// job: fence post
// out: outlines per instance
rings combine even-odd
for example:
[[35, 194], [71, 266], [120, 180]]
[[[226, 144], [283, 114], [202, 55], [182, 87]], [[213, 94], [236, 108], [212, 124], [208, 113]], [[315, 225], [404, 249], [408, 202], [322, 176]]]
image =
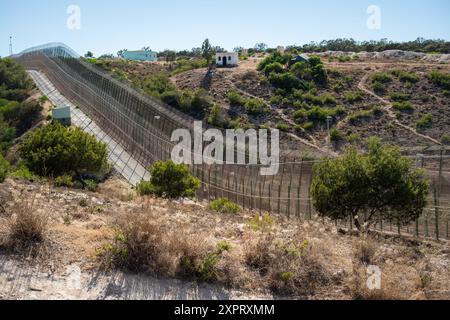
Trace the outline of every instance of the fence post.
[[253, 181], [251, 181], [250, 188], [250, 209], [253, 210]]
[[290, 215], [291, 211], [290, 213], [291, 209], [290, 211], [291, 197], [291, 185], [289, 185], [288, 188], [288, 198], [287, 211], [287, 215], [289, 219], [290, 217]]
[[278, 214], [282, 213], [280, 211], [281, 205], [280, 200], [281, 202], [281, 183], [278, 187], [278, 197], [277, 212]]
[[271, 186], [272, 186], [269, 182], [268, 191], [268, 200], [269, 214], [273, 213], [272, 212], [271, 199]]
[[439, 226], [439, 213], [438, 192], [436, 188], [434, 190], [434, 196], [435, 214], [435, 232], [436, 240], [440, 241]]

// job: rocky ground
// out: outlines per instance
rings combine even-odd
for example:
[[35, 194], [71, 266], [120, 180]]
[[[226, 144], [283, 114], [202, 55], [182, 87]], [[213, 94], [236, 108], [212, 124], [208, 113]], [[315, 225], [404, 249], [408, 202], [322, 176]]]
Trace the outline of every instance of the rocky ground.
[[[116, 218], [122, 214], [147, 214], [171, 232], [201, 235], [213, 243], [228, 241], [237, 255], [260, 232], [253, 229], [250, 222], [255, 214], [247, 211], [237, 215], [225, 215], [212, 212], [205, 203], [196, 203], [189, 201], [173, 201], [151, 198], [137, 198], [127, 184], [116, 178], [104, 183], [97, 193], [51, 187], [47, 184], [23, 182], [9, 179], [0, 186], [2, 205], [0, 217], [0, 239], [2, 243], [8, 237], [8, 223], [15, 214], [14, 209], [18, 203], [26, 203], [29, 209], [48, 216], [50, 222], [45, 242], [37, 255], [17, 254], [0, 245], [0, 298], [5, 299], [240, 299], [260, 299], [287, 296], [274, 293], [260, 283], [254, 273], [248, 271], [232, 276], [241, 279], [239, 285], [231, 281], [230, 285], [208, 284], [153, 277], [145, 274], [133, 274], [113, 269], [103, 270], [98, 254], [100, 248], [114, 239]], [[288, 221], [280, 217], [273, 217], [275, 223], [270, 232], [279, 243], [288, 242], [295, 238], [304, 239], [310, 244], [315, 261], [330, 280], [316, 287], [313, 293], [306, 296], [288, 296], [293, 298], [312, 299], [398, 298], [403, 299], [450, 299], [450, 245], [445, 242], [420, 241], [392, 236], [377, 236], [368, 243], [353, 235], [343, 234], [332, 224], [324, 223], [320, 220], [306, 221]], [[367, 251], [370, 263], [379, 266], [383, 273], [383, 290], [375, 294], [364, 289], [367, 278], [364, 265], [358, 260]], [[227, 261], [238, 265], [239, 260]], [[235, 259], [232, 253], [227, 259]]]

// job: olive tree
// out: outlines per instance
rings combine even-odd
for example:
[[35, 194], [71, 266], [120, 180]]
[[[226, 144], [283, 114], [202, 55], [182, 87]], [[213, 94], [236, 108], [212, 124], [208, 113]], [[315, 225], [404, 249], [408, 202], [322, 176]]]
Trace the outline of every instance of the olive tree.
[[425, 179], [423, 170], [413, 168], [412, 161], [405, 157], [401, 156], [399, 148], [383, 146], [378, 138], [371, 138], [369, 142], [368, 153], [364, 154], [359, 152], [354, 148], [347, 149], [345, 155], [339, 158], [326, 160], [322, 163], [315, 165], [313, 171], [314, 177], [311, 189], [314, 206], [320, 215], [336, 220], [353, 217], [356, 226], [359, 231], [366, 231], [380, 218], [384, 220], [401, 224], [407, 224], [419, 218], [427, 203], [426, 199], [429, 192], [429, 182]]

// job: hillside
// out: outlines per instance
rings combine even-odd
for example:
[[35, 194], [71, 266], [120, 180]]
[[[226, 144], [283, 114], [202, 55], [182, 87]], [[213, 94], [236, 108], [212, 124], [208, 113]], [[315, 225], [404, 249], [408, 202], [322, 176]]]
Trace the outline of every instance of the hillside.
[[[0, 185], [1, 202], [0, 229], [0, 296], [4, 299], [44, 298], [59, 299], [114, 299], [133, 298], [137, 299], [200, 298], [208, 299], [214, 297], [222, 299], [245, 298], [295, 297], [303, 299], [368, 299], [373, 298], [390, 299], [394, 298], [413, 299], [450, 299], [448, 288], [450, 270], [450, 253], [448, 244], [429, 241], [420, 241], [394, 236], [375, 236], [376, 240], [365, 240], [343, 232], [330, 223], [323, 224], [322, 220], [302, 221], [288, 221], [277, 215], [268, 220], [255, 220], [255, 212], [245, 211], [236, 215], [220, 214], [207, 208], [207, 204], [182, 201], [171, 201], [149, 197], [140, 198], [124, 183], [114, 178], [101, 185], [97, 193], [53, 187], [47, 184], [10, 180]], [[109, 268], [101, 254], [118, 240], [117, 226], [124, 218], [129, 219], [131, 214], [145, 226], [147, 218], [151, 221], [146, 230], [168, 256], [154, 252], [152, 268], [134, 275], [131, 268]], [[45, 217], [47, 225], [44, 242], [26, 251], [13, 250], [8, 245], [9, 226], [20, 209]], [[192, 274], [176, 275], [172, 269], [177, 259], [176, 252], [181, 249], [200, 256], [208, 255], [218, 243], [228, 247], [211, 266], [215, 276], [206, 281]], [[383, 270], [383, 291], [368, 291], [364, 288], [367, 264], [375, 264]], [[169, 280], [175, 277], [183, 281]]]
[[[354, 55], [335, 52], [320, 53], [322, 63], [326, 72], [326, 84], [308, 83], [308, 87], [283, 89], [272, 82], [270, 72], [265, 74], [258, 67], [267, 56], [257, 55], [241, 61], [237, 68], [227, 69], [216, 69], [208, 76], [206, 68], [193, 67], [187, 71], [170, 72], [174, 67], [170, 64], [165, 64], [166, 71], [161, 69], [161, 65], [143, 64], [135, 70], [153, 70], [138, 72], [117, 66], [133, 82], [149, 93], [176, 107], [180, 107], [178, 100], [185, 93], [204, 89], [212, 103], [205, 103], [201, 113], [192, 113], [196, 117], [209, 119], [212, 124], [224, 127], [277, 127], [283, 130], [282, 151], [284, 155], [301, 154], [305, 157], [319, 157], [332, 151], [339, 153], [345, 145], [355, 144], [364, 149], [366, 139], [372, 136], [378, 136], [386, 143], [399, 146], [406, 152], [435, 145], [448, 144], [448, 129], [450, 125], [450, 98], [448, 92], [449, 65], [437, 59], [424, 59], [424, 54], [411, 58], [408, 53], [376, 55]], [[325, 118], [329, 114], [332, 118], [332, 142], [328, 137]], [[153, 88], [155, 74], [167, 77], [164, 81], [158, 78], [158, 88], [165, 87], [156, 94]], [[263, 111], [249, 111], [244, 104], [251, 99], [256, 107]], [[230, 93], [241, 97], [242, 103], [230, 103]], [[281, 75], [288, 75], [289, 69], [275, 71]], [[301, 78], [305, 76], [304, 70], [296, 75]], [[182, 107], [182, 111], [190, 113], [190, 108]], [[212, 108], [213, 103], [221, 108]], [[385, 83], [379, 82], [380, 76]], [[154, 71], [157, 65], [158, 72]]]

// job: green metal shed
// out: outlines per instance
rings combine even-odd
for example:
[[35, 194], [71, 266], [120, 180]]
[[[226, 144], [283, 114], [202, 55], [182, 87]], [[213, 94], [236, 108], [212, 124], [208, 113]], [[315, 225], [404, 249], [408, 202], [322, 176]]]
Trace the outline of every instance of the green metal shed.
[[57, 107], [52, 110], [52, 116], [53, 120], [59, 122], [64, 125], [70, 126], [71, 124], [71, 111], [69, 106], [59, 106], [61, 107]]

